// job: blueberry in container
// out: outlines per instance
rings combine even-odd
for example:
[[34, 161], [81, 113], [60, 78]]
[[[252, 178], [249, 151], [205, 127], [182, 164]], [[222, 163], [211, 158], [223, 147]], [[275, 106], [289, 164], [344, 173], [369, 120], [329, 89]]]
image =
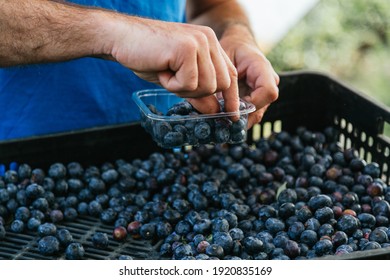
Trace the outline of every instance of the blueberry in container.
[[[138, 91], [133, 93], [133, 99], [140, 109], [141, 119], [141, 126], [151, 135], [153, 139], [160, 147], [169, 149], [184, 146], [197, 146], [203, 144], [217, 144], [221, 143], [238, 144], [246, 141], [247, 137], [247, 124], [248, 114], [255, 111], [255, 106], [240, 99], [240, 105], [239, 112], [224, 112], [223, 107], [224, 104], [223, 99], [219, 99], [221, 106], [221, 112], [213, 114], [201, 114], [193, 108], [189, 102], [163, 89]], [[238, 121], [232, 121], [232, 116], [239, 116]]]

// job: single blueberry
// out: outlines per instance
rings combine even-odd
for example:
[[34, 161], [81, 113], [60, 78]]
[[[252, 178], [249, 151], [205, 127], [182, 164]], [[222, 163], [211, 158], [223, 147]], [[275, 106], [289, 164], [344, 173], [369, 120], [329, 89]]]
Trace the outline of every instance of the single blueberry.
[[94, 247], [104, 249], [108, 247], [109, 243], [108, 235], [106, 233], [100, 232], [95, 232], [92, 237], [92, 243]]
[[189, 256], [193, 256], [193, 251], [190, 245], [182, 243], [176, 247], [173, 252], [174, 259], [179, 260], [183, 259], [184, 258]]
[[71, 178], [81, 178], [83, 176], [84, 170], [84, 169], [80, 163], [76, 162], [70, 162], [67, 166], [67, 172]]
[[71, 260], [79, 260], [83, 258], [85, 253], [85, 250], [82, 244], [77, 242], [75, 242], [68, 244], [65, 251], [65, 255], [66, 259]]
[[38, 235], [42, 237], [51, 235], [55, 236], [57, 231], [57, 228], [55, 224], [46, 222], [38, 226]]
[[54, 179], [61, 179], [65, 177], [67, 173], [67, 170], [63, 163], [53, 163], [49, 168], [48, 172], [49, 176], [53, 178]]
[[218, 259], [222, 259], [224, 255], [224, 251], [222, 247], [220, 245], [214, 244], [210, 244], [206, 249], [205, 253], [210, 257], [216, 257]]
[[223, 249], [225, 254], [229, 254], [231, 251], [233, 247], [233, 240], [231, 236], [228, 232], [215, 232], [213, 235], [212, 243], [221, 246]]
[[24, 231], [25, 227], [25, 223], [23, 221], [19, 220], [13, 220], [10, 226], [10, 230], [15, 233], [22, 233]]
[[41, 221], [39, 219], [32, 217], [28, 220], [27, 224], [27, 228], [30, 230], [35, 231], [38, 229], [39, 225], [41, 225]]
[[196, 123], [196, 124], [194, 128], [194, 136], [200, 140], [206, 140], [210, 137], [211, 133], [211, 129], [210, 125], [206, 122], [202, 122], [204, 121]]
[[60, 244], [58, 240], [55, 236], [49, 235], [41, 238], [38, 243], [38, 249], [41, 254], [46, 255], [52, 256], [57, 254], [60, 250]]
[[180, 132], [174, 131], [169, 131], [171, 132], [167, 132], [163, 138], [162, 142], [162, 146], [166, 148], [171, 148], [180, 146], [184, 145], [185, 141], [185, 139], [184, 135]]
[[266, 228], [273, 234], [275, 234], [279, 232], [279, 231], [283, 231], [285, 228], [285, 223], [281, 220], [277, 218], [268, 218], [265, 223]]
[[318, 256], [324, 256], [322, 255], [332, 254], [333, 246], [332, 242], [328, 239], [322, 239], [318, 241], [317, 241], [313, 248], [314, 248], [315, 252]]
[[65, 247], [69, 245], [69, 244], [73, 242], [73, 237], [69, 230], [62, 228], [57, 231], [56, 236], [60, 244], [61, 245]]

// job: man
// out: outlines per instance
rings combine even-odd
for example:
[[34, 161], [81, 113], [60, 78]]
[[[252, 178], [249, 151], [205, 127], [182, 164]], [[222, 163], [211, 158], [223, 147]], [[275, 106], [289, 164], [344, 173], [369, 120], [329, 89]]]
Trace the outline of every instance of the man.
[[250, 115], [249, 126], [259, 122], [268, 105], [277, 98], [279, 78], [268, 61], [258, 48], [251, 33], [247, 17], [237, 1], [225, 0], [167, 0], [157, 1], [145, 0], [123, 1], [84, 0], [66, 1], [31, 0], [0, 1], [0, 104], [1, 108], [0, 139], [10, 139], [134, 121], [138, 119], [138, 110], [131, 99], [131, 93], [137, 90], [161, 86], [187, 99], [202, 113], [217, 112], [219, 108], [214, 93], [221, 91], [228, 111], [238, 111], [238, 88], [247, 101], [254, 103], [258, 110]]

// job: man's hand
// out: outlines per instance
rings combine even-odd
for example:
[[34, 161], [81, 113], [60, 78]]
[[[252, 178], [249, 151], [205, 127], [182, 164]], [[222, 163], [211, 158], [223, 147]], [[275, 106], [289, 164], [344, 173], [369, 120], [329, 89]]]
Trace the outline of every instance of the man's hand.
[[134, 17], [121, 17], [117, 16], [114, 21], [115, 28], [107, 29], [108, 41], [111, 45], [109, 53], [115, 60], [132, 70], [141, 78], [158, 84], [181, 97], [186, 98], [197, 109], [203, 113], [217, 113], [220, 107], [214, 93], [222, 91], [227, 111], [238, 111], [239, 103], [237, 77], [237, 70], [221, 46], [214, 32], [211, 28], [203, 26], [159, 21]]
[[230, 27], [223, 35], [220, 41], [227, 54], [237, 68], [238, 74], [240, 96], [245, 100], [252, 103], [256, 106], [257, 110], [248, 116], [248, 127], [252, 127], [254, 124], [259, 123], [269, 105], [278, 98], [278, 91], [279, 77], [268, 60], [256, 45], [251, 34], [246, 26], [236, 25]]
[[237, 69], [238, 75], [238, 81], [240, 92], [240, 96], [255, 105], [257, 109], [255, 112], [249, 115], [248, 126], [249, 128], [260, 121], [266, 109], [278, 96], [278, 88], [279, 78], [273, 69], [270, 63], [258, 48], [250, 31], [250, 22], [245, 12], [237, 0], [187, 0], [187, 18], [191, 23], [209, 26], [215, 31], [223, 48]]

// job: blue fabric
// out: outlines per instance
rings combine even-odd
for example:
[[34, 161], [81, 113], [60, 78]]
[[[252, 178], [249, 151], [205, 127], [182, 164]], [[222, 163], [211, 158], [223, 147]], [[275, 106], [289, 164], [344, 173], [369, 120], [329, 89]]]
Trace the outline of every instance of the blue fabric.
[[[0, 140], [12, 139], [81, 129], [115, 124], [128, 123], [139, 119], [139, 110], [132, 100], [131, 95], [134, 91], [147, 88], [156, 88], [157, 86], [140, 79], [129, 70], [117, 63], [100, 59], [90, 58], [84, 58], [66, 62], [6, 68], [0, 68]], [[185, 0], [114, 0], [108, 1], [79, 0], [71, 2], [83, 5], [101, 7], [124, 13], [168, 21], [180, 22], [184, 21]]]

